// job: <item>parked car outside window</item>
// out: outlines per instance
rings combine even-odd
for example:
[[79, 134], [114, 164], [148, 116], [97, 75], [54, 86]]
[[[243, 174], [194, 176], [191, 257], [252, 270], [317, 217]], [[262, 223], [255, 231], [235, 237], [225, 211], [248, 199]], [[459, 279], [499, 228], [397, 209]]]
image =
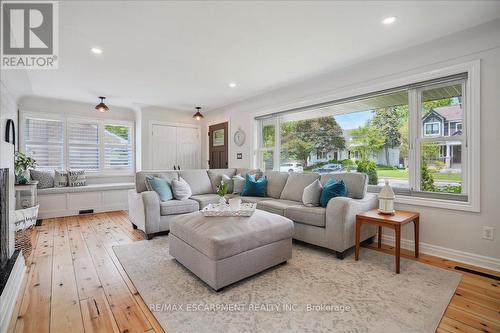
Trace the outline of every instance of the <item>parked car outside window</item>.
[[280, 171], [283, 172], [293, 172], [302, 173], [303, 171], [303, 167], [302, 163], [294, 162], [285, 162], [287, 163], [282, 163], [280, 166]]
[[343, 166], [340, 164], [330, 163], [332, 164], [326, 164], [318, 168], [313, 169], [312, 171], [318, 173], [323, 173], [340, 172], [344, 170]]

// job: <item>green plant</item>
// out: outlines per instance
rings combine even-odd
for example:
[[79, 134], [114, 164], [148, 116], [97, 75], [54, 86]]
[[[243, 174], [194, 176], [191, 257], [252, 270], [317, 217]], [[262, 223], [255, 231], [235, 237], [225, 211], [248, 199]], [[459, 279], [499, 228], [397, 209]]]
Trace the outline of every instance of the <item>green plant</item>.
[[441, 189], [440, 188], [440, 192], [451, 193], [459, 194], [462, 193], [462, 186], [460, 185], [448, 185]]
[[355, 162], [350, 159], [345, 159], [341, 161], [340, 162], [340, 163], [344, 168], [345, 169], [349, 172], [354, 168], [355, 168]]
[[366, 173], [368, 176], [368, 183], [371, 185], [378, 185], [378, 182], [377, 167], [375, 162], [367, 160], [362, 160], [357, 162], [357, 171], [359, 172]]
[[426, 162], [423, 160], [421, 164], [421, 189], [422, 191], [426, 191], [435, 192], [436, 188], [434, 184], [434, 178], [428, 167]]
[[221, 180], [221, 182], [220, 184], [216, 186], [216, 190], [217, 194], [221, 197], [224, 197], [228, 192], [228, 183]]
[[15, 174], [19, 176], [29, 168], [36, 167], [36, 161], [32, 158], [27, 156], [23, 153], [19, 151], [15, 153]]

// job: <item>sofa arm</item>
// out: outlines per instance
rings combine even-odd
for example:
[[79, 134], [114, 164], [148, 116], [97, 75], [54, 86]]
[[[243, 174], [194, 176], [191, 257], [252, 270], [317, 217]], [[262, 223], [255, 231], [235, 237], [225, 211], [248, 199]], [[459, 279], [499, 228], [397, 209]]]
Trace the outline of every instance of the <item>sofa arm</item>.
[[[328, 242], [329, 247], [340, 253], [355, 245], [355, 232], [356, 214], [372, 209], [377, 207], [377, 196], [372, 193], [367, 193], [363, 199], [354, 199], [346, 197], [338, 197], [331, 199], [328, 203], [326, 210], [326, 229]], [[376, 234], [376, 227], [367, 225], [362, 227], [361, 240], [364, 240]]]
[[159, 232], [160, 218], [160, 201], [157, 193], [153, 191], [145, 191], [138, 194], [135, 190], [131, 190], [128, 192], [129, 212], [130, 220], [141, 230], [148, 234]]

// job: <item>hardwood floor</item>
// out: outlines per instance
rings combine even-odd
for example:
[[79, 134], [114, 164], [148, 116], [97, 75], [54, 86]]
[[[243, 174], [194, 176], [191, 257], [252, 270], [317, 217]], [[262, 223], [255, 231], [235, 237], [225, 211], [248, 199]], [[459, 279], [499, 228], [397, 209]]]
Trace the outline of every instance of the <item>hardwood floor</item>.
[[[125, 333], [142, 332], [163, 332], [162, 328], [153, 316], [121, 266], [112, 249], [114, 245], [125, 244], [144, 239], [144, 234], [132, 228], [125, 212], [114, 212], [43, 220], [42, 226], [32, 235], [34, 250], [27, 262], [28, 267], [24, 283], [26, 287], [19, 297], [8, 332], [65, 332], [121, 332]], [[462, 272], [463, 278], [445, 313], [437, 331], [442, 333], [459, 332], [500, 332], [500, 283], [495, 280], [468, 273]], [[451, 261], [422, 254], [418, 261], [450, 270], [458, 263]], [[402, 256], [413, 260], [412, 253], [402, 250]], [[462, 264], [462, 266], [476, 269], [492, 274], [498, 273]], [[391, 252], [394, 248], [384, 245], [380, 251]]]

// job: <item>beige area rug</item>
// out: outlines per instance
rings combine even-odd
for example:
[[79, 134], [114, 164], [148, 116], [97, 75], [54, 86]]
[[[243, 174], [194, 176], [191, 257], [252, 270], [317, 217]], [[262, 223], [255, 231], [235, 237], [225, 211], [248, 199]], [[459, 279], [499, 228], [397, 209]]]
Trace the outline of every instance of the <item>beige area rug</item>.
[[360, 261], [354, 262], [354, 254], [341, 261], [332, 254], [317, 248], [294, 243], [292, 259], [283, 264], [227, 287], [218, 293], [214, 291], [170, 256], [168, 252], [168, 236], [115, 247], [115, 253], [145, 302], [168, 333], [186, 332], [225, 332], [375, 332], [394, 333], [434, 332], [461, 278], [460, 274], [402, 258], [400, 275], [394, 274], [394, 256], [368, 249], [362, 249]]

